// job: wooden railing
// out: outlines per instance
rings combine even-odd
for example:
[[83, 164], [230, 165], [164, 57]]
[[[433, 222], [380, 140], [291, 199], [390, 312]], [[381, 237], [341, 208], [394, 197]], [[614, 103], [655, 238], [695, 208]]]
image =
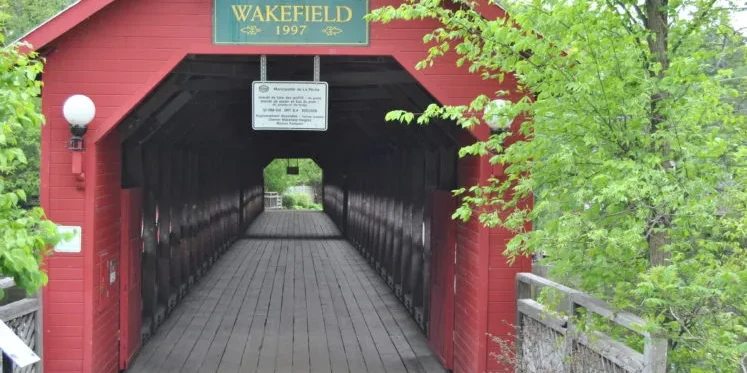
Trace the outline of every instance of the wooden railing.
[[264, 206], [266, 210], [275, 209], [282, 209], [282, 197], [279, 193], [275, 192], [266, 192], [264, 195]]
[[[0, 319], [8, 325], [21, 339], [41, 357], [42, 355], [42, 314], [41, 301], [40, 297], [28, 297], [0, 306]], [[0, 361], [0, 371], [4, 373], [10, 372], [17, 373], [42, 373], [42, 361], [22, 368], [15, 367], [8, 357], [4, 355]], [[0, 278], [0, 289], [6, 290], [14, 288], [15, 284], [12, 279], [6, 278]]]
[[[621, 373], [662, 373], [666, 372], [667, 350], [667, 341], [653, 336], [643, 330], [646, 321], [635, 315], [616, 310], [602, 301], [583, 293], [530, 273], [519, 273], [517, 277], [517, 329], [520, 335], [517, 344], [517, 353], [520, 369], [523, 373], [578, 372]], [[581, 313], [588, 315], [594, 314], [602, 317], [613, 325], [621, 326], [642, 336], [644, 341], [643, 353], [604, 334], [596, 332], [588, 333], [581, 332], [575, 325]], [[551, 310], [536, 300], [542, 288], [551, 288], [560, 296], [555, 309]]]

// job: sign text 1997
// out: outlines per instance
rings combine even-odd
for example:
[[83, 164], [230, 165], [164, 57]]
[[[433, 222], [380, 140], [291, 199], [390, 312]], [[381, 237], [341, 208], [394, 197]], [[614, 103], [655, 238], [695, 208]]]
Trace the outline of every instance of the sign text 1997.
[[300, 44], [366, 45], [368, 41], [368, 24], [363, 18], [368, 11], [368, 0], [275, 0], [280, 3], [273, 4], [246, 2], [246, 0], [214, 0], [214, 40], [216, 44]]

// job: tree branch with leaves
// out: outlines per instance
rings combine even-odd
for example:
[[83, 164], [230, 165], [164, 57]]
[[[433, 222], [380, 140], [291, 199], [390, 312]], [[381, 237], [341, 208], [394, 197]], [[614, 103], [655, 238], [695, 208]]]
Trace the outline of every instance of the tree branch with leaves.
[[[36, 101], [41, 92], [41, 82], [37, 79], [43, 70], [43, 65], [34, 53], [24, 54], [19, 49], [19, 44], [0, 48], [0, 277], [12, 277], [18, 285], [32, 294], [47, 282], [47, 277], [41, 268], [42, 263], [49, 247], [58, 243], [61, 238], [55, 225], [45, 217], [43, 210], [39, 208], [28, 209], [21, 205], [28, 198], [23, 188], [13, 189], [11, 179], [18, 176], [14, 173], [28, 162], [23, 149], [25, 136], [30, 132], [38, 129], [44, 123], [44, 118], [39, 111]], [[4, 36], [0, 33], [0, 45], [4, 43]]]
[[[730, 5], [716, 7], [711, 0], [572, 1], [568, 0], [500, 1], [509, 18], [484, 19], [478, 8], [497, 5], [460, 0], [447, 4], [437, 0], [405, 0], [401, 5], [375, 9], [368, 18], [378, 22], [430, 19], [440, 24], [423, 37], [432, 46], [417, 67], [428, 68], [449, 52], [458, 54], [457, 65], [498, 84], [506, 74], [514, 74], [524, 97], [510, 105], [485, 114], [527, 118], [511, 133], [512, 142], [504, 142], [506, 135], [496, 135], [461, 149], [460, 156], [488, 156], [491, 163], [504, 165], [504, 176], [491, 178], [487, 183], [455, 191], [463, 202], [453, 217], [463, 220], [476, 218], [488, 227], [500, 226], [516, 233], [505, 252], [509, 257], [539, 253], [549, 254], [551, 277], [607, 300], [621, 309], [634, 310], [650, 322], [644, 327], [669, 339], [672, 371], [735, 371], [747, 349], [747, 217], [746, 170], [747, 128], [744, 116], [736, 113], [731, 101], [741, 93], [723, 80], [733, 77], [731, 69], [714, 66], [720, 57], [744, 50], [744, 38], [729, 28]], [[508, 94], [498, 90], [462, 106], [432, 106], [419, 115], [396, 110], [386, 119], [425, 124], [436, 118], [453, 120], [465, 129], [480, 125], [487, 103]], [[714, 35], [727, 41], [719, 48], [709, 47]], [[534, 199], [533, 210], [521, 202]], [[533, 222], [534, 230], [526, 231], [527, 222]]]

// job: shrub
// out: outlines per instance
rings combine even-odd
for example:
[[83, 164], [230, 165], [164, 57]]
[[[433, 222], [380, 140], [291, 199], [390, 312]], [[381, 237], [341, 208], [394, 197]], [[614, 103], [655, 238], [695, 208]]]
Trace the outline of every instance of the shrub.
[[296, 203], [295, 195], [291, 194], [284, 194], [282, 197], [282, 204], [283, 208], [287, 209], [291, 209]]
[[[308, 195], [304, 194], [285, 194], [282, 198], [282, 204], [285, 209], [303, 210], [304, 209], [321, 209], [319, 204], [316, 204], [312, 202]], [[319, 208], [315, 207], [319, 205]]]

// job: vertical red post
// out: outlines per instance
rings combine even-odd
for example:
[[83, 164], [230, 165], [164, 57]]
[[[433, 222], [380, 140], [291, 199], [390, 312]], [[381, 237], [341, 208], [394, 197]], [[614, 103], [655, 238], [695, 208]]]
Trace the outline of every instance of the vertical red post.
[[431, 247], [432, 251], [430, 300], [429, 345], [446, 369], [453, 369], [454, 339], [454, 269], [456, 250], [456, 226], [450, 217], [456, 206], [455, 200], [448, 191], [436, 190], [431, 197], [432, 211]]
[[123, 190], [121, 197], [122, 215], [121, 222], [121, 243], [120, 260], [121, 264], [120, 299], [120, 360], [119, 365], [122, 370], [126, 369], [141, 345], [141, 320], [142, 316], [141, 309], [141, 258], [143, 246], [141, 235], [142, 223], [142, 191], [138, 189]]

